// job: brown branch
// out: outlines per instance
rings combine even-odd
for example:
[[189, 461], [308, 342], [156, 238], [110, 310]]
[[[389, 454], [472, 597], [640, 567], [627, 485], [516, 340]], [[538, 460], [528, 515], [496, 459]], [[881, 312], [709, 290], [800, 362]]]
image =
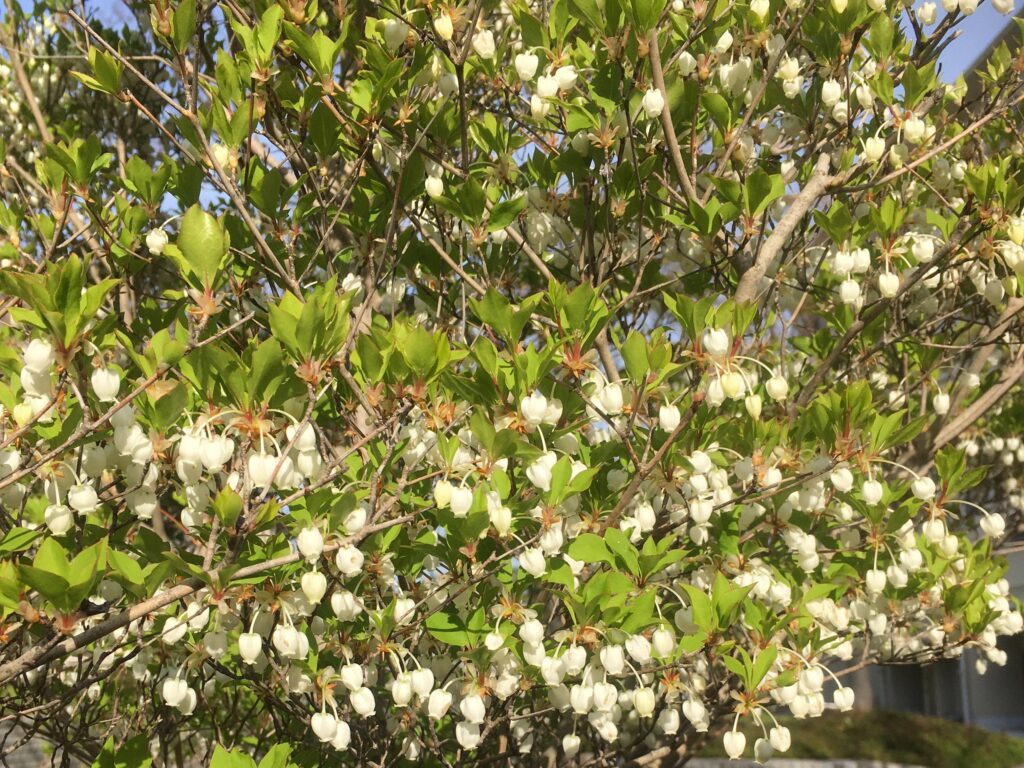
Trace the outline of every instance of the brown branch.
[[673, 122], [664, 77], [658, 41], [658, 35], [656, 27], [650, 33], [648, 42], [649, 54], [652, 70], [652, 76], [655, 87], [660, 91], [665, 103], [661, 113], [661, 119], [666, 141], [675, 170], [686, 195], [691, 200], [697, 200], [696, 190], [684, 163]]
[[834, 180], [828, 173], [830, 162], [828, 153], [823, 153], [819, 157], [809, 179], [760, 248], [754, 263], [741, 277], [734, 298], [739, 305], [752, 302], [758, 293], [760, 282], [776, 259], [797, 225], [807, 212], [814, 205]]
[[1003, 371], [999, 381], [987, 390], [955, 417], [944, 426], [935, 438], [931, 445], [932, 452], [936, 451], [952, 441], [971, 425], [985, 414], [1024, 377], [1024, 353], [1018, 355], [1012, 364]]

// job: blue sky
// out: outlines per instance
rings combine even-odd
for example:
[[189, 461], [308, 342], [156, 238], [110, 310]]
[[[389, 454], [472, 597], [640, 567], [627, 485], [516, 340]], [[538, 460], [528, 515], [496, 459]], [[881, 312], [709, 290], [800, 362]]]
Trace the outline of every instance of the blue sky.
[[[939, 58], [942, 68], [942, 78], [948, 82], [953, 82], [963, 69], [971, 64], [977, 55], [985, 49], [988, 45], [1007, 24], [1011, 23], [1010, 18], [995, 11], [989, 3], [982, 3], [975, 13], [965, 19], [960, 26], [961, 32], [960, 37], [952, 42]], [[1015, 11], [1020, 9], [1020, 2], [1016, 2]], [[942, 14], [941, 5], [938, 13]]]

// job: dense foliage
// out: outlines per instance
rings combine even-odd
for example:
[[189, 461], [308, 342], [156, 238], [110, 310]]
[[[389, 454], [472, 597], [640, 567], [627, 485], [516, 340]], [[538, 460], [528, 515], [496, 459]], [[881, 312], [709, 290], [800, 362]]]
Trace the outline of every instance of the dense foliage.
[[1024, 56], [1000, 47], [974, 85], [944, 85], [935, 62], [978, 0], [906, 5], [890, 0], [469, 0], [465, 3], [269, 0], [128, 0], [11, 7], [1, 25], [0, 224], [0, 697], [4, 754], [34, 736], [99, 765], [488, 765], [681, 765], [713, 734], [729, 755], [764, 759], [792, 741], [774, 711], [807, 718], [854, 705], [841, 676], [870, 663], [926, 661], [978, 648], [982, 665], [1006, 661], [996, 639], [1023, 629], [997, 550], [1020, 525], [1021, 412], [1024, 204], [1019, 126]]

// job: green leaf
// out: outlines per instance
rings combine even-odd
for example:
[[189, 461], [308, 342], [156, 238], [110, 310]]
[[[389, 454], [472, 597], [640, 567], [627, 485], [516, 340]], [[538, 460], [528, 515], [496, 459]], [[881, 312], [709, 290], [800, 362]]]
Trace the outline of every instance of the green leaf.
[[628, 614], [620, 626], [622, 631], [632, 634], [643, 630], [657, 622], [656, 607], [656, 599], [654, 590], [647, 590], [628, 602]]
[[86, 598], [91, 593], [100, 572], [106, 570], [106, 558], [107, 540], [104, 538], [82, 551], [69, 563], [68, 576], [71, 594], [67, 597], [69, 601], [76, 605]]
[[646, 33], [655, 27], [666, 4], [666, 0], [631, 0], [630, 5], [631, 11], [637, 28], [636, 33]]
[[592, 533], [583, 533], [571, 542], [568, 548], [568, 554], [575, 560], [589, 564], [600, 562], [613, 563], [614, 558], [602, 538]]
[[760, 168], [747, 178], [744, 188], [744, 193], [747, 211], [753, 216], [759, 216], [773, 202], [785, 193], [785, 184], [782, 175], [769, 175]]
[[633, 381], [638, 384], [645, 381], [650, 370], [648, 355], [648, 346], [644, 337], [635, 331], [631, 331], [628, 336], [620, 351], [628, 374]]
[[448, 609], [430, 614], [426, 619], [425, 624], [428, 631], [434, 638], [445, 644], [461, 647], [470, 646], [471, 638], [469, 628], [454, 609]]
[[605, 542], [610, 550], [615, 553], [631, 573], [635, 576], [640, 575], [638, 552], [623, 532], [616, 528], [609, 528], [605, 533]]
[[760, 684], [776, 659], [778, 654], [778, 650], [776, 646], [770, 645], [759, 653], [753, 664], [750, 677], [748, 681], [748, 687], [755, 688]]
[[88, 57], [93, 72], [92, 76], [77, 72], [71, 73], [87, 86], [93, 90], [110, 94], [115, 94], [120, 91], [123, 66], [111, 55], [96, 48], [89, 48]]
[[724, 131], [728, 130], [732, 121], [732, 115], [730, 106], [724, 97], [717, 93], [706, 91], [701, 94], [702, 104], [719, 128]]
[[218, 272], [228, 250], [228, 239], [222, 224], [210, 214], [204, 211], [197, 205], [193, 205], [182, 218], [176, 245], [182, 256], [191, 269], [199, 278], [204, 288], [211, 289], [216, 287]]
[[691, 617], [692, 622], [706, 634], [711, 634], [719, 627], [715, 617], [711, 599], [705, 592], [690, 584], [681, 584], [682, 588], [690, 599]]
[[[0, 560], [0, 608], [12, 611], [17, 610], [23, 589], [16, 565], [11, 560]], [[2, 610], [0, 610], [0, 616], [4, 615]]]
[[210, 768], [256, 768], [255, 761], [241, 750], [236, 750], [228, 751], [218, 744], [216, 747], [210, 763]]
[[601, 9], [596, 0], [571, 0], [572, 6], [579, 14], [583, 16], [594, 30], [603, 32], [605, 28], [605, 23]]
[[[337, 120], [326, 107], [320, 105], [313, 112], [309, 124], [309, 137], [317, 153], [322, 157], [328, 157], [334, 154], [338, 148], [338, 140], [340, 132], [340, 126]], [[271, 8], [279, 8], [279, 6], [271, 6]]]
[[480, 320], [493, 328], [496, 333], [508, 340], [511, 335], [512, 308], [506, 298], [492, 288], [488, 290], [482, 299], [474, 299], [470, 301], [473, 311]]
[[286, 346], [297, 360], [306, 360], [311, 351], [301, 347], [298, 336], [298, 323], [305, 305], [291, 293], [286, 293], [278, 303], [270, 304], [268, 310], [269, 321], [273, 336]]
[[485, 211], [487, 196], [481, 184], [471, 177], [459, 187], [456, 197], [464, 219], [474, 224], [478, 224], [482, 221]]
[[876, 14], [871, 25], [867, 43], [870, 50], [876, 59], [885, 60], [893, 50], [895, 31], [895, 26], [891, 18], [886, 14]]
[[554, 568], [549, 568], [543, 576], [542, 580], [561, 585], [572, 591], [574, 587], [574, 576], [571, 569], [565, 562]]
[[489, 214], [487, 223], [488, 231], [492, 232], [503, 229], [511, 224], [518, 216], [525, 206], [526, 200], [526, 195], [520, 195], [510, 200], [504, 201], [498, 203], [493, 206]]
[[479, 336], [473, 344], [472, 351], [473, 356], [477, 361], [483, 370], [493, 379], [497, 379], [500, 368], [500, 364], [496, 347], [490, 340], [483, 336]]
[[732, 610], [740, 604], [750, 591], [754, 585], [740, 587], [733, 584], [719, 571], [716, 576], [712, 592], [714, 605], [721, 625], [726, 626], [730, 623]]
[[251, 361], [250, 376], [248, 380], [248, 390], [254, 402], [263, 403], [270, 402], [285, 376], [285, 370], [283, 353], [280, 345], [276, 339], [272, 338], [263, 341], [254, 350]]
[[835, 201], [827, 212], [817, 210], [813, 211], [816, 224], [826, 231], [834, 242], [841, 243], [851, 236], [853, 221], [848, 208], [845, 204], [839, 201]]
[[66, 578], [34, 566], [20, 565], [18, 569], [21, 580], [28, 586], [33, 589], [56, 606], [59, 610], [68, 613], [76, 607], [68, 601], [68, 593], [70, 586]]
[[34, 567], [66, 579], [70, 578], [70, 564], [64, 549], [55, 538], [46, 538], [38, 548], [33, 563]]
[[257, 55], [262, 62], [269, 62], [274, 50], [274, 47], [280, 38], [282, 21], [284, 16], [284, 10], [280, 5], [272, 4], [263, 12], [255, 37]]
[[241, 496], [235, 491], [229, 487], [224, 487], [217, 495], [213, 503], [213, 509], [215, 513], [225, 527], [230, 529], [234, 526], [243, 508], [243, 502]]
[[141, 567], [136, 560], [129, 555], [121, 551], [112, 548], [108, 551], [107, 556], [114, 571], [132, 585], [143, 585], [145, 581], [144, 575]]
[[9, 530], [0, 542], [0, 554], [7, 554], [24, 551], [30, 547], [30, 545], [44, 533], [40, 530], [31, 530], [26, 528], [15, 526]]
[[410, 369], [421, 378], [425, 378], [432, 372], [437, 356], [437, 349], [434, 336], [422, 327], [418, 326], [405, 336], [399, 349]]
[[92, 764], [94, 768], [149, 768], [153, 761], [149, 751], [147, 735], [141, 734], [127, 740], [122, 746], [116, 748], [113, 736], [108, 737], [97, 760]]
[[562, 456], [556, 462], [551, 471], [551, 483], [548, 496], [555, 504], [563, 498], [563, 492], [569, 481], [572, 469], [572, 462], [569, 456]]
[[688, 635], [683, 637], [680, 641], [679, 646], [684, 653], [690, 654], [695, 653], [703, 649], [707, 642], [707, 635], [699, 634], [697, 635]]
[[901, 82], [904, 89], [904, 100], [905, 108], [912, 109], [931, 89], [935, 83], [934, 62], [929, 62], [918, 68], [908, 64], [904, 70]]
[[184, 53], [187, 49], [190, 41], [195, 32], [196, 24], [196, 0], [182, 0], [174, 11], [172, 18], [172, 40], [176, 49], [180, 53]]
[[[721, 659], [724, 665], [735, 675], [746, 683], [749, 678], [749, 671], [741, 660], [725, 654]], [[750, 687], [748, 683], [746, 687]]]
[[288, 759], [292, 751], [292, 745], [285, 743], [276, 745], [271, 748], [260, 762], [258, 768], [287, 768], [288, 764]]

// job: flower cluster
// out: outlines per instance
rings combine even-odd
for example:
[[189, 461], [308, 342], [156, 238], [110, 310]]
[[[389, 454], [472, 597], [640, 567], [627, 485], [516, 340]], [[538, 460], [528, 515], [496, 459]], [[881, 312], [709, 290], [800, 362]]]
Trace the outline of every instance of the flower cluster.
[[[690, 756], [717, 733], [729, 757], [766, 760], [791, 748], [788, 722], [854, 706], [848, 675], [862, 662], [926, 662], [972, 652], [979, 670], [1007, 662], [998, 640], [1024, 630], [998, 549], [1019, 531], [1022, 502], [1020, 269], [1024, 268], [1024, 153], [1012, 126], [1023, 76], [999, 48], [978, 94], [936, 80], [936, 56], [977, 3], [917, 3], [752, 0], [718, 8], [701, 0], [625, 8], [584, 2], [477, 7], [408, 3], [368, 10], [273, 3], [264, 10], [184, 2], [152, 2], [146, 29], [113, 31], [74, 12], [31, 25], [18, 18], [20, 58], [0, 60], [0, 100], [17, 116], [0, 176], [0, 291], [0, 690], [22, 702], [38, 733], [91, 762], [139, 754], [199, 756], [276, 740], [296, 765], [494, 761], [527, 766]], [[51, 94], [57, 65], [30, 54], [49, 45], [74, 62], [74, 80]]]

